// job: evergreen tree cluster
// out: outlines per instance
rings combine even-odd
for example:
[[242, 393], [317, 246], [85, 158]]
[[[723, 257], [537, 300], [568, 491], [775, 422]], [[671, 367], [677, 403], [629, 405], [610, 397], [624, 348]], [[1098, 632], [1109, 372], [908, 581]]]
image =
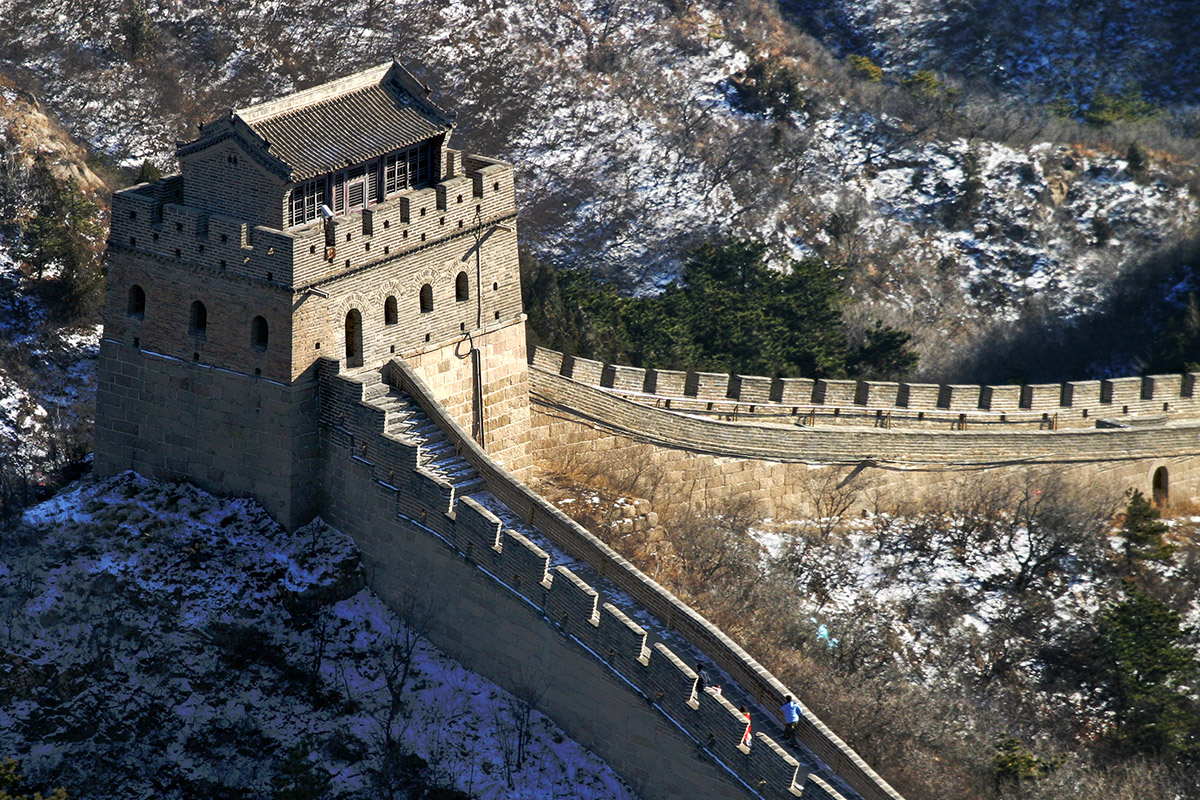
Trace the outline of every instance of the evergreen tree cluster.
[[1169, 758], [1195, 757], [1200, 749], [1200, 712], [1191, 691], [1200, 677], [1200, 664], [1194, 651], [1186, 645], [1191, 630], [1183, 626], [1181, 616], [1165, 604], [1131, 585], [1126, 599], [1104, 611], [1099, 620], [1094, 652], [1101, 708], [1110, 715], [1113, 722], [1109, 735], [1117, 751]]
[[[36, 280], [34, 288], [41, 293], [64, 323], [94, 317], [102, 301], [104, 289], [102, 254], [105, 231], [99, 206], [88, 199], [74, 180], [57, 178], [42, 159], [38, 159], [25, 170], [8, 161], [0, 171], [5, 209], [19, 222], [6, 224], [0, 234], [15, 235], [17, 242], [15, 252], [28, 275]], [[32, 199], [32, 207], [19, 208], [15, 200], [16, 196]]]
[[1182, 614], [1158, 596], [1149, 564], [1169, 564], [1175, 549], [1163, 539], [1169, 528], [1160, 518], [1160, 511], [1137, 490], [1129, 494], [1119, 537], [1124, 541], [1117, 574], [1123, 576], [1118, 597], [1095, 615], [1089, 635], [1075, 657], [1074, 682], [1089, 695], [1088, 705], [1102, 724], [1101, 748], [1116, 757], [1138, 756], [1194, 768], [1200, 765], [1200, 707], [1194, 690], [1200, 683], [1200, 660], [1194, 648], [1194, 630], [1184, 624]]
[[553, 270], [527, 256], [522, 261], [524, 300], [535, 341], [570, 354], [611, 362], [666, 369], [693, 369], [773, 376], [849, 376], [896, 377], [914, 370], [917, 356], [907, 349], [910, 334], [879, 324], [855, 335], [843, 321], [844, 293], [842, 271], [834, 264], [816, 258], [789, 262], [780, 270], [768, 265], [765, 245], [745, 240], [699, 246], [687, 256], [683, 279], [655, 297], [630, 297], [582, 272]]

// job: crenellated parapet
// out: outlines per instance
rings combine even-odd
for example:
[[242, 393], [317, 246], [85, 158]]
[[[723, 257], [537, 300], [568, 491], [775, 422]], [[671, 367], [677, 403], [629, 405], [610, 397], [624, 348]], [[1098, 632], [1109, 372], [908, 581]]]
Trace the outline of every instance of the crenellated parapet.
[[658, 370], [607, 364], [539, 348], [532, 354], [532, 365], [584, 384], [605, 389], [628, 399], [688, 413], [706, 413], [727, 418], [795, 418], [802, 424], [862, 424], [874, 427], [904, 427], [960, 429], [974, 427], [1052, 430], [1063, 428], [1115, 427], [1200, 418], [1200, 394], [1196, 391], [1200, 372], [1046, 384], [998, 385], [930, 384], [909, 382], [765, 377], [691, 371]]
[[[337, 373], [331, 363], [321, 369], [320, 421], [332, 451], [345, 453], [351, 464], [326, 468], [352, 470], [371, 482], [386, 514], [373, 516], [395, 530], [381, 529], [378, 521], [360, 535], [375, 541], [403, 541], [416, 530], [438, 538], [504, 593], [519, 596], [542, 620], [546, 637], [563, 637], [619, 678], [619, 682], [671, 720], [701, 752], [730, 773], [753, 796], [765, 798], [843, 798], [820, 774], [826, 764], [859, 795], [870, 800], [899, 800], [899, 795], [806, 708], [799, 736], [814, 758], [780, 745], [778, 724], [765, 722], [791, 692], [711, 624], [499, 466], [445, 413], [416, 373], [399, 360], [384, 366], [385, 385]], [[383, 402], [400, 390], [432, 420], [456, 456], [471, 466], [470, 476], [450, 480], [425, 464], [420, 438], [408, 438], [388, 421], [395, 415]], [[696, 674], [674, 644], [662, 637], [668, 630], [726, 673], [741, 687], [696, 692]], [[745, 719], [725, 694], [743, 693], [756, 703], [754, 744], [744, 745]], [[576, 564], [584, 564], [615, 589], [615, 594], [581, 577]], [[658, 621], [655, 631], [637, 623], [649, 614]], [[571, 691], [585, 693], [590, 689], [577, 685]]]
[[341, 215], [329, 221], [317, 220], [301, 227], [279, 230], [183, 204], [183, 176], [175, 175], [114, 194], [109, 247], [217, 273], [272, 284], [298, 291], [315, 288], [346, 273], [396, 259], [457, 237], [475, 236], [485, 226], [516, 217], [512, 165], [482, 157], [450, 151], [452, 166], [458, 171], [426, 188], [414, 188], [369, 207]]

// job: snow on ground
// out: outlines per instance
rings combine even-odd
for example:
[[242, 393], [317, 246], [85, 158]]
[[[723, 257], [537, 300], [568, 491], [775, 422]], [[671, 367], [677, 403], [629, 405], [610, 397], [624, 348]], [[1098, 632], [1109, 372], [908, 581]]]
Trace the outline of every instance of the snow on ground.
[[422, 640], [417, 629], [404, 625], [363, 583], [362, 565], [350, 539], [318, 521], [289, 536], [250, 500], [218, 500], [186, 484], [155, 484], [130, 473], [101, 483], [82, 483], [25, 513], [25, 528], [6, 534], [0, 562], [0, 754], [17, 757], [28, 776], [68, 787], [75, 798], [114, 798], [267, 795], [289, 749], [304, 742], [311, 768], [330, 774], [336, 798], [377, 797], [385, 784], [398, 791], [416, 776], [482, 798], [587, 798], [621, 800], [636, 797], [606, 765], [538, 712], [479, 676], [467, 671]]
[[[957, 680], [987, 679], [993, 671], [1012, 669], [1036, 684], [1039, 648], [1088, 625], [1102, 609], [1121, 597], [1120, 568], [1124, 544], [1107, 516], [1117, 508], [1097, 501], [1074, 509], [1085, 514], [1068, 522], [1042, 520], [1031, 527], [1008, 515], [992, 520], [927, 513], [872, 512], [849, 519], [766, 521], [752, 532], [769, 558], [797, 569], [800, 611], [811, 619], [815, 639], [831, 649], [875, 639], [866, 649], [880, 649], [913, 677], [934, 684]], [[1171, 519], [1168, 539], [1178, 548], [1173, 561], [1143, 565], [1150, 580], [1186, 593], [1195, 583], [1196, 521]], [[1182, 597], [1185, 621], [1200, 618], [1200, 598]]]
[[1007, 0], [1003, 2], [952, 4], [934, 0], [786, 0], [781, 4], [809, 30], [838, 51], [867, 53], [892, 74], [903, 76], [922, 69], [930, 69], [993, 85], [1042, 103], [1063, 97], [1086, 103], [1097, 88], [1115, 92], [1134, 87], [1152, 97], [1193, 104], [1200, 94], [1195, 75], [1195, 54], [1189, 47], [1197, 22], [1191, 6], [1171, 0], [1098, 0], [1085, 4], [1062, 0]]
[[21, 274], [6, 242], [0, 237], [0, 456], [20, 462], [20, 474], [36, 478], [37, 472], [62, 465], [46, 463], [69, 456], [66, 452], [52, 451], [58, 445], [50, 443], [64, 430], [90, 425], [91, 409], [95, 394], [95, 367], [101, 330], [99, 325], [62, 329], [48, 323], [46, 310]]

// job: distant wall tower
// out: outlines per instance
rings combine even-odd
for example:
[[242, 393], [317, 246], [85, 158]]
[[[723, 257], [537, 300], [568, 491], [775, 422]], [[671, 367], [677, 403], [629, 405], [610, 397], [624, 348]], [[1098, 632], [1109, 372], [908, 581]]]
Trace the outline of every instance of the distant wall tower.
[[317, 361], [334, 358], [344, 370], [376, 367], [389, 358], [403, 358], [417, 371], [460, 424], [518, 477], [530, 468], [528, 384], [511, 165], [449, 149], [453, 122], [405, 68], [394, 62], [265, 104], [235, 110], [201, 127], [198, 139], [178, 147], [181, 174], [119, 192], [113, 198], [107, 299], [97, 406], [96, 469], [101, 476], [131, 468], [158, 479], [185, 478], [211, 489], [254, 495], [285, 525], [300, 525], [320, 510]]

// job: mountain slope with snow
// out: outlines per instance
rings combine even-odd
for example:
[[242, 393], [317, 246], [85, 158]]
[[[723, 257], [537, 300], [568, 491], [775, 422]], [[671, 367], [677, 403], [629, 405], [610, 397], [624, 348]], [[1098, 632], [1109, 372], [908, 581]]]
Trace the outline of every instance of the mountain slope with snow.
[[[994, 381], [1014, 378], [978, 355], [1010, 331], [1033, 326], [1060, 327], [1106, 311], [1123, 277], [1144, 280], [1144, 257], [1195, 233], [1200, 182], [1195, 165], [1172, 150], [1150, 148], [1147, 165], [1134, 175], [1122, 140], [1096, 144], [1094, 132], [1055, 128], [1028, 108], [928, 87], [916, 93], [851, 77], [844, 66], [764, 0], [739, 4], [571, 0], [567, 2], [424, 0], [384, 10], [373, 0], [337, 5], [311, 0], [281, 6], [248, 0], [220, 3], [102, 3], [82, 16], [58, 1], [13, 0], [0, 32], [1, 63], [59, 114], [77, 137], [116, 163], [153, 161], [170, 170], [174, 143], [225, 109], [284, 94], [399, 54], [458, 112], [460, 146], [512, 160], [517, 166], [522, 242], [532, 254], [557, 266], [591, 269], [630, 291], [651, 292], [678, 276], [681, 254], [697, 242], [726, 235], [768, 240], [778, 257], [816, 254], [846, 265], [851, 320], [865, 330], [877, 319], [913, 332], [926, 377]], [[914, 24], [903, 8], [877, 7], [869, 15], [877, 29]], [[1091, 371], [1132, 369], [1137, 352], [1102, 357]], [[950, 23], [962, 10], [929, 7], [919, 18]], [[1137, 59], [1113, 50], [1114, 69], [1137, 71]], [[1155, 28], [1175, 46], [1188, 28]], [[1155, 40], [1135, 24], [1127, 38], [1150, 46]], [[1182, 277], [1153, 277], [1167, 289]]]
[[3, 534], [0, 573], [0, 755], [17, 758], [25, 775], [40, 784], [67, 786], [72, 798], [270, 797], [285, 774], [332, 783], [329, 798], [375, 798], [445, 787], [439, 797], [632, 799], [636, 796], [607, 766], [524, 701], [457, 665], [425, 642], [418, 622], [437, 614], [414, 597], [410, 624], [403, 623], [364, 585], [362, 564], [350, 539], [317, 521], [289, 536], [252, 501], [216, 499], [186, 484], [155, 484], [129, 473], [97, 484], [81, 484], [26, 513], [23, 526]]
[[1072, 0], [962, 0], [948, 3], [943, 0], [782, 0], [786, 13], [839, 52], [861, 52], [877, 59], [886, 68], [906, 72], [933, 69], [1047, 102], [1059, 96], [1087, 102], [1097, 90], [1117, 92], [1134, 87], [1163, 102], [1190, 104], [1200, 101], [1199, 58], [1192, 44], [1200, 34], [1200, 21], [1194, 5], [1186, 0], [1104, 0], [1083, 3]]

